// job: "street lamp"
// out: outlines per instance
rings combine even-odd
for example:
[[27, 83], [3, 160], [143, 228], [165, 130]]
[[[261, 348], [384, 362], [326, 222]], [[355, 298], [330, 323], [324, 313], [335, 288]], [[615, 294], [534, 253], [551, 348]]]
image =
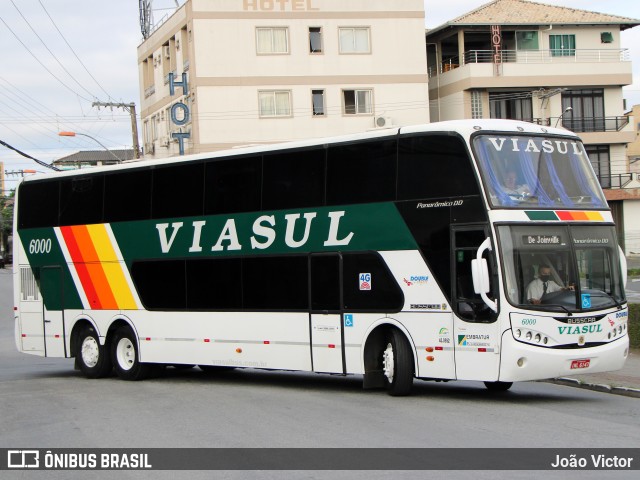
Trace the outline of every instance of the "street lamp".
[[110, 150], [99, 141], [95, 138], [91, 136], [86, 134], [69, 131], [63, 131], [58, 133], [59, 136], [69, 137], [82, 136], [87, 137], [93, 140], [97, 143], [104, 149], [108, 152], [116, 159], [118, 163], [122, 163], [122, 160], [118, 157]]
[[573, 110], [570, 106], [566, 108], [558, 118], [556, 122], [555, 127], [559, 126], [558, 125], [558, 124], [565, 114], [572, 111]]

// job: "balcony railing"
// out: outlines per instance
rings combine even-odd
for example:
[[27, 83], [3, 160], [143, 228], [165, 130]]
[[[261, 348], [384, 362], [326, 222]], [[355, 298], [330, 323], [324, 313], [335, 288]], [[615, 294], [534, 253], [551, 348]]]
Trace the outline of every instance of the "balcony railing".
[[[564, 128], [576, 132], [616, 132], [622, 130], [629, 122], [629, 116], [601, 117], [571, 117], [565, 115], [561, 121]], [[558, 117], [552, 118], [551, 124], [555, 125]]]
[[627, 184], [633, 180], [636, 174], [630, 173], [624, 174], [598, 175], [598, 179], [602, 187], [606, 189], [620, 189], [624, 188]]
[[[563, 50], [502, 50], [499, 54], [499, 63], [539, 64], [560, 63], [609, 63], [630, 62], [630, 55], [628, 49], [568, 49]], [[439, 73], [444, 73], [469, 64], [494, 63], [495, 53], [491, 50], [472, 50], [464, 53], [463, 57], [449, 57], [439, 65]], [[434, 67], [429, 67], [429, 77], [437, 73]]]

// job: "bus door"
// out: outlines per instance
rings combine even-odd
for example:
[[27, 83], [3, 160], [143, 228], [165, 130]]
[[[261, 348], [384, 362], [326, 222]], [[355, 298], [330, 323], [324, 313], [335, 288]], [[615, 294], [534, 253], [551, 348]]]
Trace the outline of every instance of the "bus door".
[[42, 309], [43, 327], [45, 347], [45, 356], [66, 357], [65, 338], [64, 311], [64, 298], [62, 268], [58, 266], [40, 268], [40, 288], [41, 292], [46, 292], [47, 302], [43, 302]]
[[328, 373], [345, 373], [344, 350], [344, 336], [341, 305], [341, 277], [341, 259], [340, 254], [311, 254], [310, 259], [310, 340], [313, 371]]
[[[460, 380], [474, 380], [497, 381], [500, 357], [500, 342], [501, 338], [496, 314], [474, 290], [471, 261], [477, 257], [479, 249], [488, 237], [488, 232], [484, 226], [472, 225], [452, 226], [452, 260], [451, 264], [453, 308], [455, 313], [454, 320], [454, 338], [456, 378]], [[485, 250], [481, 258], [487, 259], [492, 290], [488, 297], [496, 298], [497, 290], [497, 277], [492, 274], [496, 271], [493, 251]]]
[[43, 302], [37, 279], [40, 273], [40, 268], [33, 269], [28, 266], [19, 266], [20, 284], [20, 292], [18, 309], [19, 313], [19, 330], [22, 352], [45, 356], [44, 328], [43, 315]]

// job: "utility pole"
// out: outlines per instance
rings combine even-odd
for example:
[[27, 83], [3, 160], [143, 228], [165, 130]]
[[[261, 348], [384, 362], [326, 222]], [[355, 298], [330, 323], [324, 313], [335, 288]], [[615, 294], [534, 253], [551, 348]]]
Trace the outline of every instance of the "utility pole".
[[92, 106], [96, 107], [112, 107], [121, 108], [129, 112], [131, 117], [131, 122], [134, 154], [136, 159], [140, 159], [140, 150], [138, 138], [138, 134], [135, 104], [134, 102], [127, 104], [123, 103], [105, 102], [101, 102], [97, 101], [92, 103]]

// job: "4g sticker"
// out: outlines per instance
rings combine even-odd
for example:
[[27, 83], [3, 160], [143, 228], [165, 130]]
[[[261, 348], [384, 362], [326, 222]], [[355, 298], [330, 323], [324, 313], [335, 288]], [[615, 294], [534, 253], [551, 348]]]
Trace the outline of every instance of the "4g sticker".
[[369, 273], [360, 273], [359, 276], [359, 289], [362, 291], [368, 291], [372, 290], [372, 281], [371, 274]]

